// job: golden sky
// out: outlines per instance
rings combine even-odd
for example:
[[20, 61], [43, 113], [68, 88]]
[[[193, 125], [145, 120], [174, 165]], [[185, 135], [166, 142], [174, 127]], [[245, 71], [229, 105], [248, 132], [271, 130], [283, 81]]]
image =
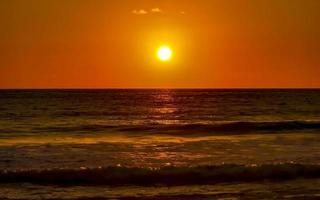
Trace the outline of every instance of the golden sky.
[[[156, 0], [7, 0], [0, 0], [0, 88], [257, 88], [320, 87], [320, 1], [315, 0]], [[157, 49], [164, 44], [171, 48], [173, 56], [169, 62], [161, 62], [156, 56]]]

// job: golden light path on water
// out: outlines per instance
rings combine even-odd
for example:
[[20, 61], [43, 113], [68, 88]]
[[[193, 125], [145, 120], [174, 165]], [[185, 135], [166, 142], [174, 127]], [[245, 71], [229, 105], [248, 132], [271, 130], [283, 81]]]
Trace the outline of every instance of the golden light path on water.
[[[165, 134], [152, 134], [140, 136], [139, 134], [135, 135], [132, 135], [124, 133], [110, 134], [106, 133], [105, 135], [89, 135], [91, 134], [81, 135], [68, 136], [62, 135], [48, 135], [35, 137], [29, 136], [22, 136], [14, 138], [4, 138], [0, 139], [0, 146], [23, 145], [31, 145], [54, 144], [86, 144], [109, 143], [132, 143], [141, 144], [164, 143], [183, 143], [188, 142], [211, 141], [227, 141], [235, 143], [243, 141], [247, 141], [264, 140], [271, 141], [279, 138], [279, 134], [273, 134], [263, 135], [259, 134], [241, 135], [216, 135], [212, 136], [208, 135], [201, 135], [197, 136], [193, 135], [189, 137], [188, 136], [184, 136]], [[307, 133], [303, 135], [294, 133], [288, 136], [281, 136], [281, 139], [289, 139], [293, 141], [304, 139], [307, 140], [312, 139], [316, 134], [311, 133]]]
[[[128, 134], [122, 133], [116, 134], [110, 133], [93, 135], [88, 134], [69, 137], [62, 135], [51, 135], [35, 137], [24, 137], [0, 139], [0, 147], [5, 148], [19, 147], [18, 150], [22, 155], [16, 159], [23, 163], [27, 167], [46, 167], [50, 168], [55, 167], [94, 167], [115, 165], [137, 167], [151, 167], [172, 166], [214, 165], [227, 163], [250, 164], [256, 164], [286, 162], [293, 162], [297, 161], [305, 163], [314, 163], [316, 159], [315, 153], [320, 151], [319, 143], [314, 140], [316, 134], [289, 134], [280, 136], [276, 134], [225, 135], [213, 136], [195, 134], [184, 136], [164, 134]], [[59, 163], [47, 163], [47, 159], [71, 159], [70, 163], [60, 166]], [[24, 155], [34, 155], [37, 160], [37, 165], [32, 164], [25, 162]], [[309, 145], [305, 145], [303, 149], [296, 146], [299, 141], [305, 141]], [[9, 163], [10, 167], [17, 167], [13, 163]], [[2, 163], [2, 167], [8, 167], [6, 163]], [[45, 155], [41, 154], [42, 151], [47, 151]], [[80, 159], [84, 160], [81, 162], [76, 162]], [[40, 148], [42, 149], [40, 152], [36, 151]], [[88, 152], [91, 152], [88, 158]]]
[[150, 111], [155, 118], [157, 119], [153, 121], [153, 122], [157, 124], [164, 124], [162, 125], [168, 124], [166, 125], [173, 124], [177, 124], [181, 123], [181, 121], [173, 119], [167, 119], [169, 118], [165, 116], [168, 114], [171, 114], [178, 111], [178, 106], [176, 102], [175, 101], [172, 91], [172, 90], [167, 89], [169, 90], [162, 90], [161, 92], [153, 94], [152, 97], [152, 101], [154, 102], [154, 106], [150, 108]]

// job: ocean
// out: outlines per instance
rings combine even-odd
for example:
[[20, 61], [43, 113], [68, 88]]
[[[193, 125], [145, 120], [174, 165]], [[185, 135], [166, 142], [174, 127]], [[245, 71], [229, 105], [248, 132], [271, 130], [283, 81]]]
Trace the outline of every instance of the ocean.
[[320, 198], [320, 90], [314, 89], [144, 89], [108, 89], [102, 90], [80, 89], [78, 90], [0, 90], [0, 199], [147, 199], [316, 199]]

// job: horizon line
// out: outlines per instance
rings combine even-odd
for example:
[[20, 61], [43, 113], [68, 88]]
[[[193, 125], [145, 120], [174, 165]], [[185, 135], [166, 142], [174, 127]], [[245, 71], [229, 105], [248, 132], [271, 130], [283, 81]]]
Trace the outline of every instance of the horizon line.
[[24, 87], [18, 88], [0, 88], [0, 90], [226, 90], [230, 89], [235, 90], [239, 89], [240, 90], [254, 90], [258, 89], [263, 90], [288, 90], [293, 89], [291, 90], [300, 89], [306, 89], [304, 90], [313, 89], [320, 89], [320, 87], [219, 87], [221, 88], [217, 87], [216, 88], [212, 87], [177, 87], [173, 88], [165, 87], [127, 87], [129, 88], [121, 87], [96, 87], [98, 88], [92, 87], [67, 87], [63, 88], [47, 87], [36, 87], [34, 88], [30, 87], [22, 88]]

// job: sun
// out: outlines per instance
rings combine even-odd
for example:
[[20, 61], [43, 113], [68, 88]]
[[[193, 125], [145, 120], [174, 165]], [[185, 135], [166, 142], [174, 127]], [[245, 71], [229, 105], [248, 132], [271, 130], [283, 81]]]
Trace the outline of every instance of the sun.
[[170, 48], [167, 46], [162, 46], [158, 49], [157, 54], [157, 55], [159, 59], [160, 60], [164, 62], [168, 61], [170, 60], [172, 56], [172, 52]]

